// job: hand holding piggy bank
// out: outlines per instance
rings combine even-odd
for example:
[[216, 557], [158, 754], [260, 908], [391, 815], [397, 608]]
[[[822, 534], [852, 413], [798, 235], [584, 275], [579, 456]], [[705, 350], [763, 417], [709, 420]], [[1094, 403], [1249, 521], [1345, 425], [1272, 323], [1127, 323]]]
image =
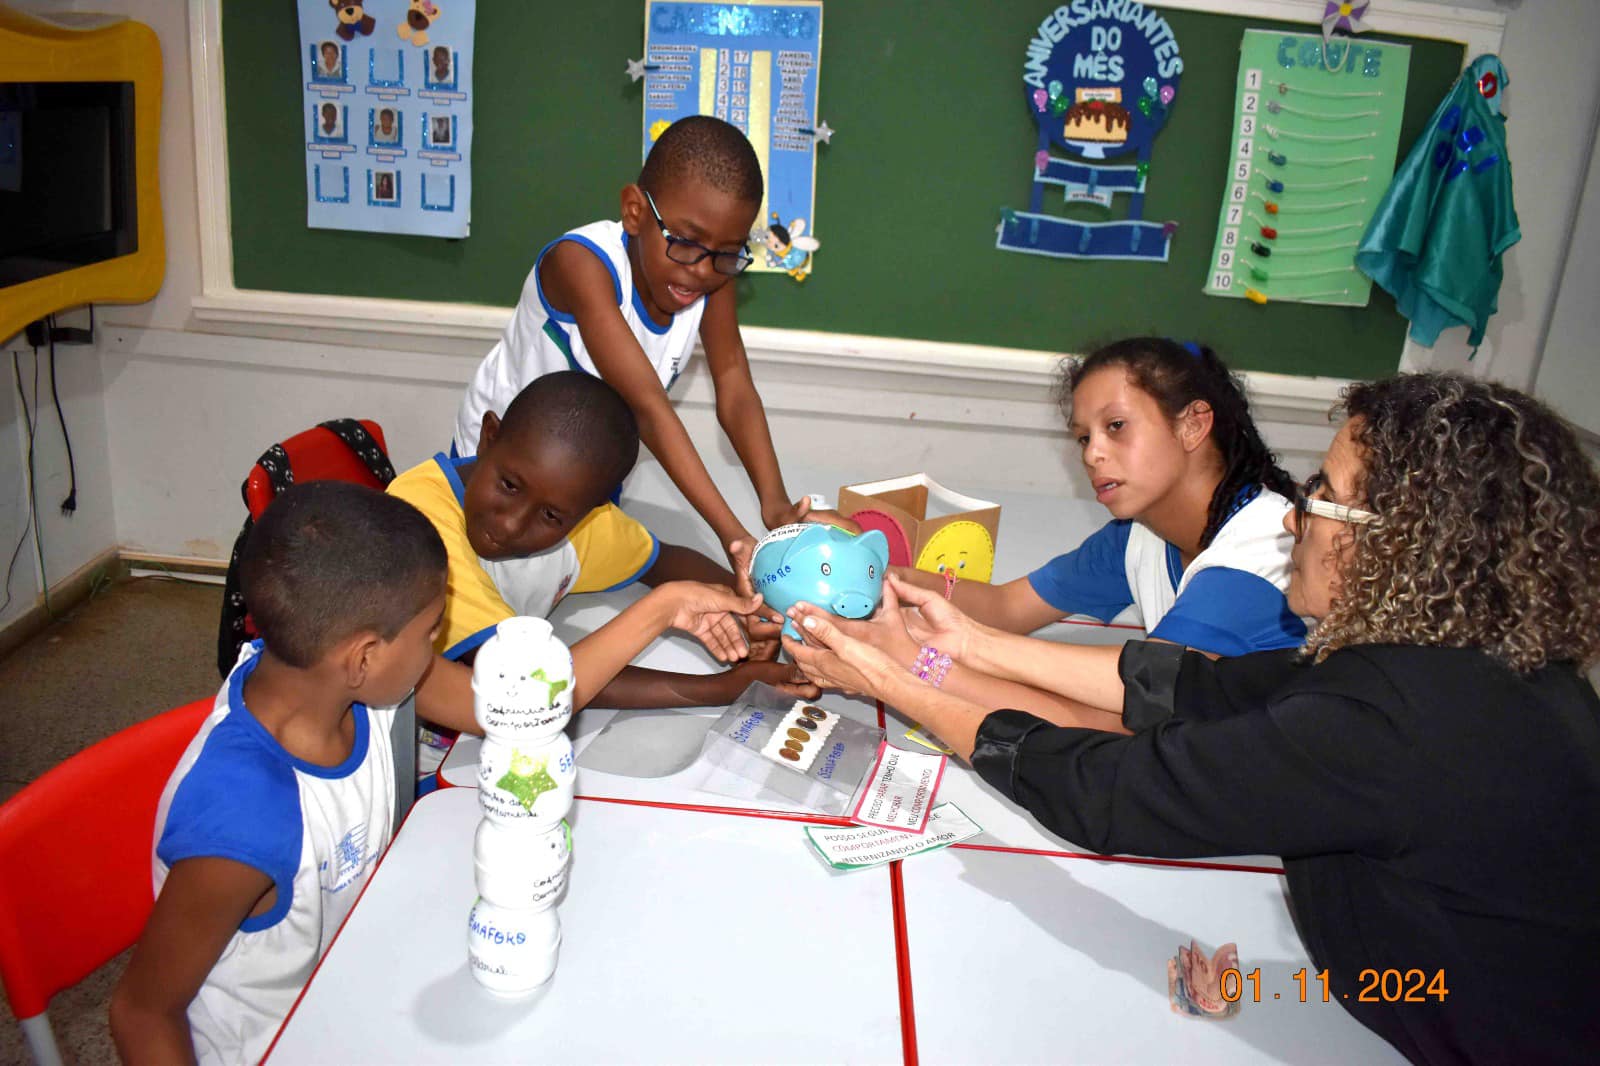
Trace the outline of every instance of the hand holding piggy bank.
[[[751, 577], [754, 590], [761, 594], [767, 605], [782, 613], [801, 600], [816, 605], [844, 618], [865, 618], [872, 614], [880, 601], [889, 548], [884, 533], [875, 530], [858, 536], [832, 526], [815, 523], [803, 523], [776, 528], [758, 543], [752, 557]], [[801, 637], [792, 620], [786, 620], [782, 632], [797, 641]]]

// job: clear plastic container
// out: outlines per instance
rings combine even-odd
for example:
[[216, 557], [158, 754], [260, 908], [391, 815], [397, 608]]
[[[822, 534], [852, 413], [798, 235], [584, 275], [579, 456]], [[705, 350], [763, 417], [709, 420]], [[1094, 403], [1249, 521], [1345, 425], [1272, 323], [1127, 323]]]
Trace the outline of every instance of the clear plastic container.
[[[751, 685], [710, 728], [699, 761], [704, 773], [699, 785], [700, 789], [743, 799], [782, 799], [819, 813], [843, 816], [874, 763], [884, 731], [787, 695], [760, 682]], [[825, 717], [810, 719], [819, 725], [833, 719], [824, 736], [820, 728], [797, 738], [799, 760], [762, 754], [785, 746], [788, 729], [779, 730], [797, 704]]]
[[485, 817], [502, 824], [545, 832], [558, 828], [570, 810], [574, 799], [576, 768], [571, 742], [563, 732], [536, 743], [509, 743], [490, 737], [485, 738], [479, 754], [478, 779], [480, 806]]
[[532, 994], [552, 976], [557, 964], [561, 939], [560, 921], [554, 908], [532, 910], [504, 908], [479, 898], [469, 914], [468, 941], [469, 969], [479, 984], [498, 996], [515, 999]]
[[573, 665], [569, 648], [555, 637], [550, 623], [544, 618], [520, 616], [501, 621], [494, 634], [477, 650], [472, 677], [475, 719], [486, 736], [509, 742], [531, 742], [554, 736], [564, 729], [572, 713]]
[[485, 900], [502, 907], [529, 909], [547, 908], [555, 904], [566, 881], [571, 845], [570, 829], [565, 822], [548, 831], [537, 832], [525, 827], [503, 825], [483, 818], [475, 834], [474, 849], [476, 884], [479, 895]]

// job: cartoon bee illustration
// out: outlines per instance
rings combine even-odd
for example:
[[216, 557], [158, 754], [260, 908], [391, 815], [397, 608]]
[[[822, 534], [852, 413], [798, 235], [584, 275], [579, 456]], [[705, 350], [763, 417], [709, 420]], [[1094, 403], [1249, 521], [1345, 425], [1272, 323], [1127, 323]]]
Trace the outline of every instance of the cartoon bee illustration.
[[773, 212], [764, 240], [767, 249], [766, 260], [769, 266], [782, 269], [797, 281], [803, 282], [811, 273], [811, 256], [820, 246], [818, 240], [805, 233], [807, 224], [805, 219], [795, 219], [787, 227], [780, 223], [778, 214]]

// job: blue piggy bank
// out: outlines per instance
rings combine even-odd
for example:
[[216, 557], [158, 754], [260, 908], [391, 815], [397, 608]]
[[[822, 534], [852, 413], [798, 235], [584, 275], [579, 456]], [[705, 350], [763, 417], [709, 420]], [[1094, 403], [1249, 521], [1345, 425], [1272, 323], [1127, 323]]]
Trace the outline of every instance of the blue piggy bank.
[[[767, 605], [781, 612], [801, 601], [812, 603], [844, 618], [864, 618], [870, 616], [881, 600], [883, 576], [888, 563], [889, 545], [882, 531], [873, 530], [858, 536], [832, 526], [815, 523], [800, 523], [772, 531], [755, 547], [751, 570], [752, 583]], [[792, 620], [786, 619], [782, 633], [797, 640], [801, 637]]]

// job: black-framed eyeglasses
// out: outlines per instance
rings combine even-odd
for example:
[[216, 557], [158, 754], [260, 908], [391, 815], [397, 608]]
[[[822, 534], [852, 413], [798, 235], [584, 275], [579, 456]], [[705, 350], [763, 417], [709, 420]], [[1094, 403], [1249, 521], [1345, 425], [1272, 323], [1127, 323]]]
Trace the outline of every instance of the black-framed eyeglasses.
[[669, 259], [682, 265], [695, 265], [709, 256], [716, 271], [724, 275], [735, 276], [743, 272], [754, 260], [746, 249], [737, 252], [713, 250], [697, 242], [672, 234], [665, 224], [649, 192], [642, 189], [659, 230], [666, 242], [666, 254]]
[[1321, 490], [1325, 479], [1322, 472], [1310, 476], [1302, 485], [1297, 487], [1294, 502], [1295, 520], [1294, 539], [1297, 544], [1303, 540], [1307, 513], [1347, 523], [1358, 524], [1377, 524], [1381, 517], [1374, 512], [1339, 504], [1326, 500], [1315, 498], [1313, 494]]

